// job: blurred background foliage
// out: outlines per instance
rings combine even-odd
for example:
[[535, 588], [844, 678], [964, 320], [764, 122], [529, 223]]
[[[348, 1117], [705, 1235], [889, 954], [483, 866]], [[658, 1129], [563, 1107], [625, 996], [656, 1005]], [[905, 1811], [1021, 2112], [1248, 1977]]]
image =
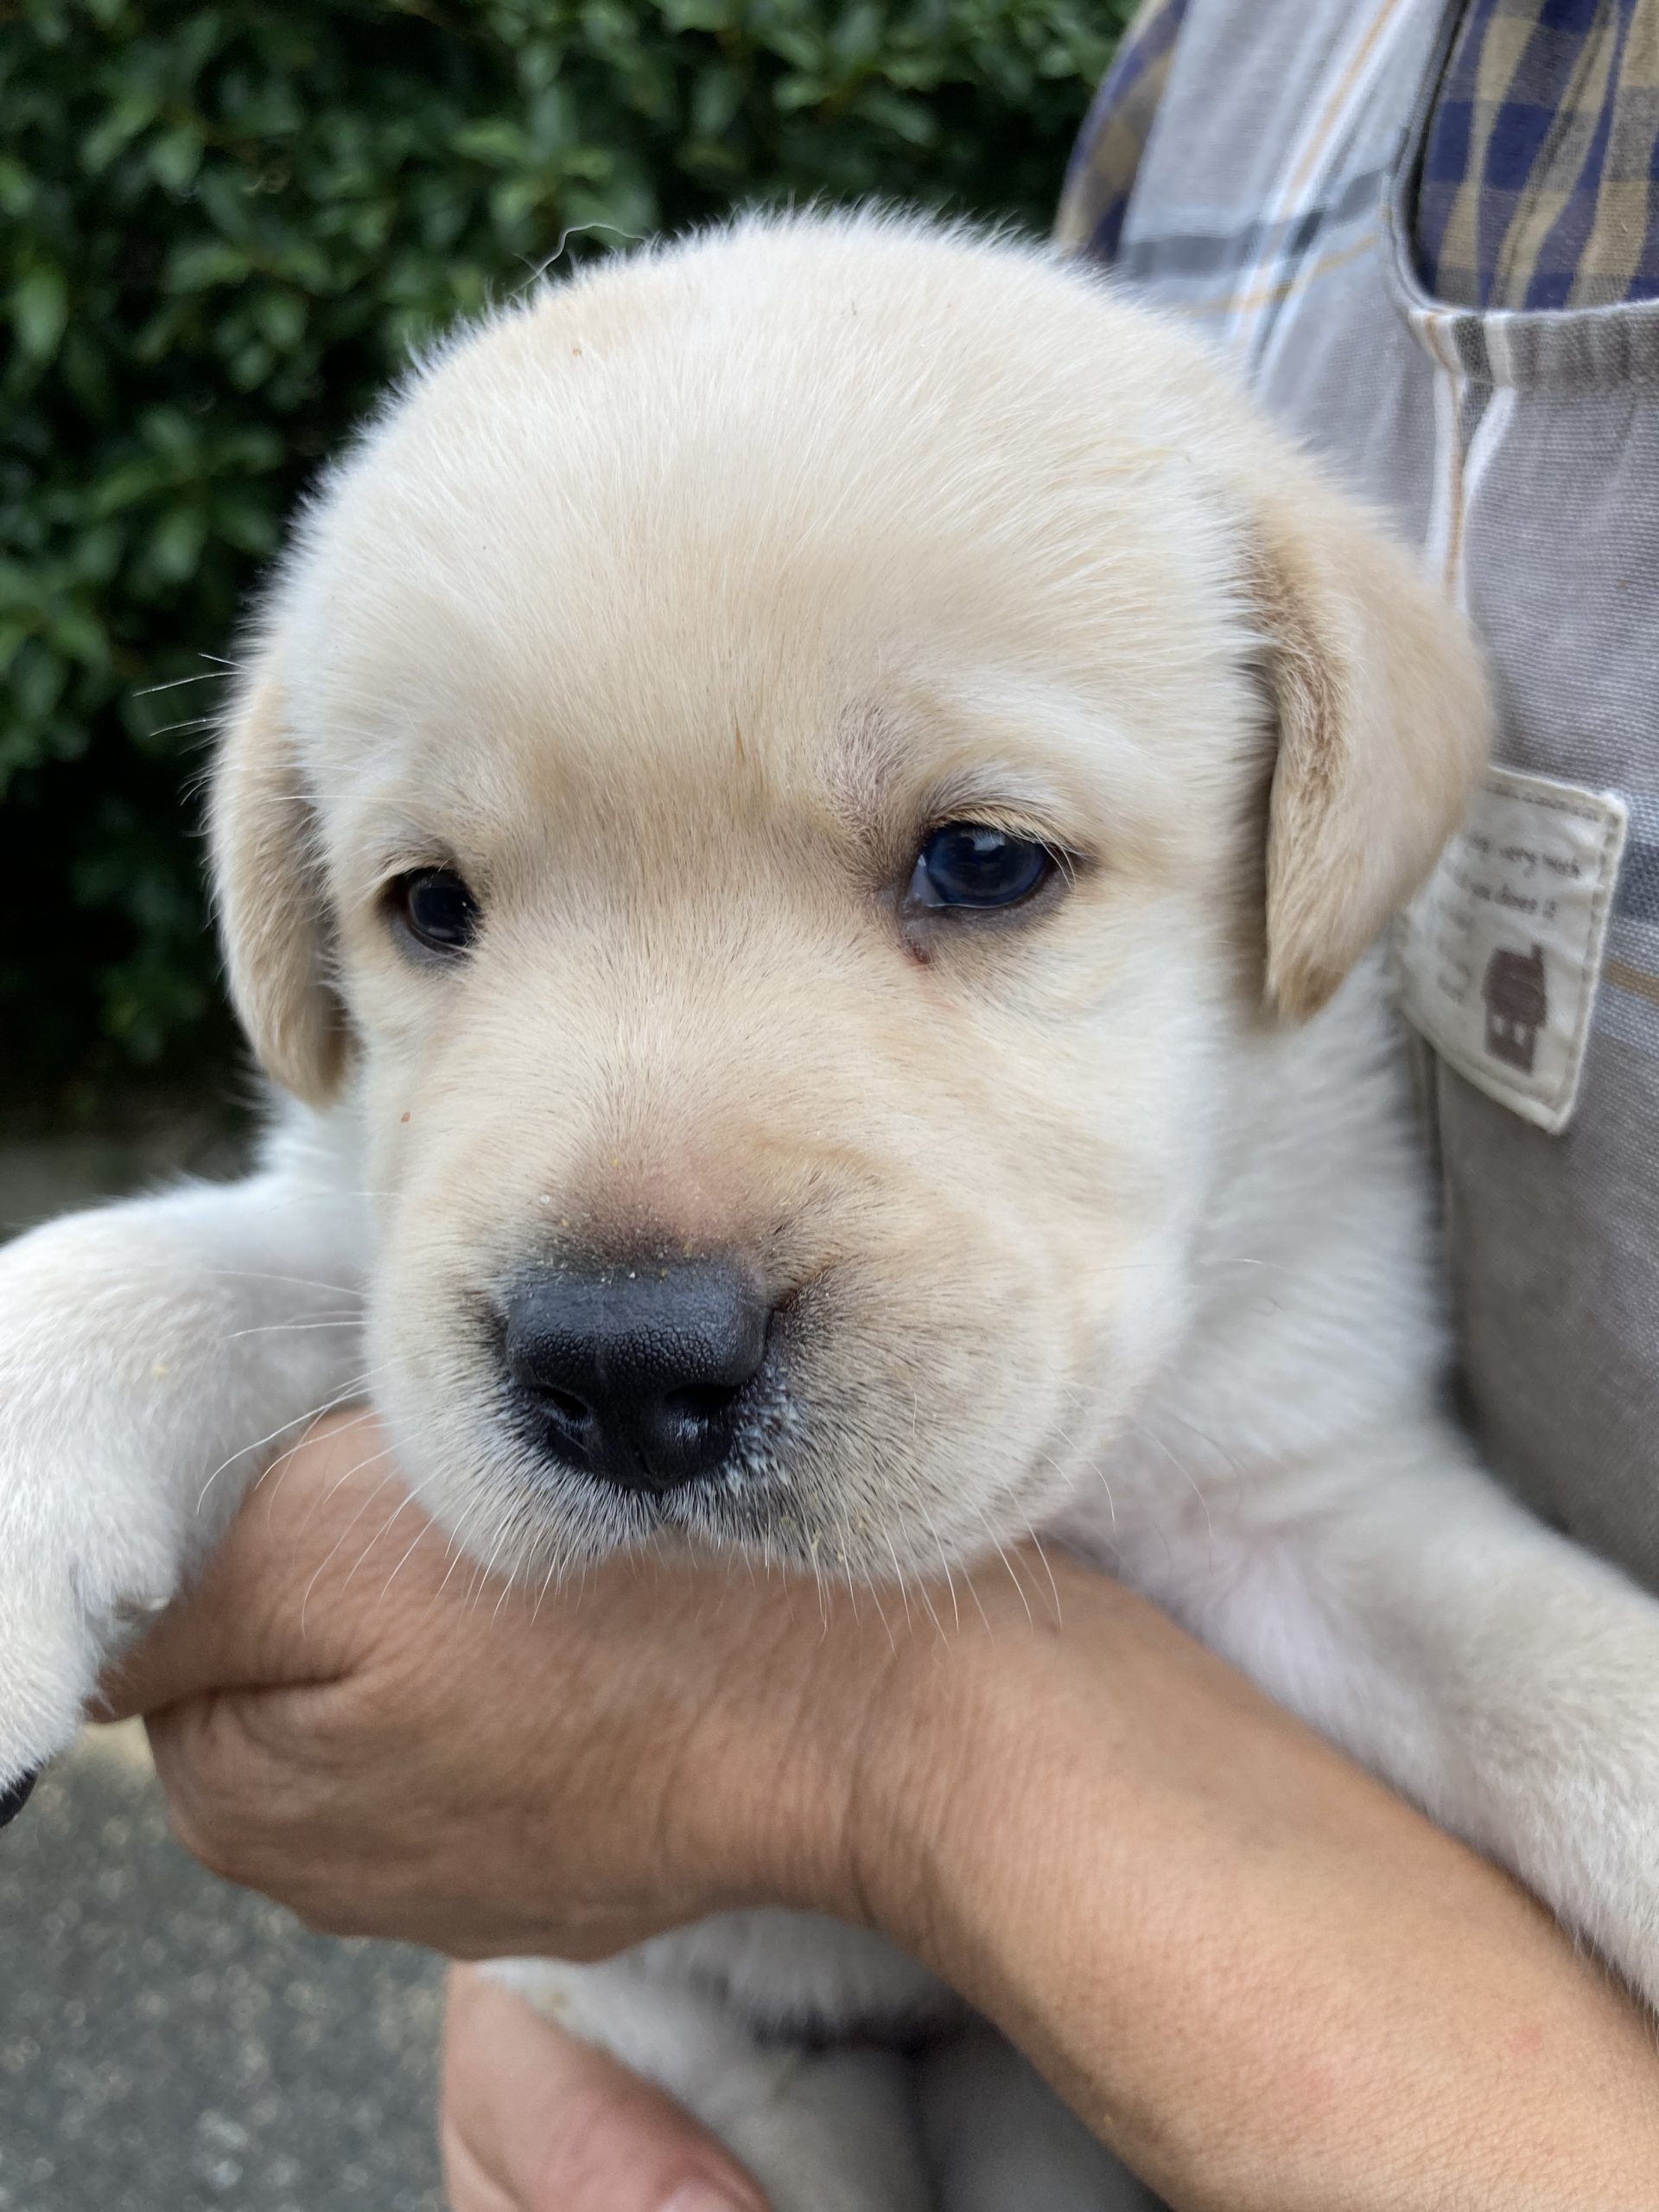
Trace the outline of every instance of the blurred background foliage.
[[215, 8], [142, 0], [0, 0], [0, 863], [15, 923], [0, 938], [0, 1106], [68, 1122], [96, 1116], [143, 1084], [200, 1084], [236, 1064], [204, 914], [197, 830], [207, 734], [244, 601], [307, 481], [409, 354], [450, 321], [523, 286], [542, 266], [753, 201], [875, 194], [1046, 226], [1071, 140], [1128, 11], [1127, 0], [243, 0]]

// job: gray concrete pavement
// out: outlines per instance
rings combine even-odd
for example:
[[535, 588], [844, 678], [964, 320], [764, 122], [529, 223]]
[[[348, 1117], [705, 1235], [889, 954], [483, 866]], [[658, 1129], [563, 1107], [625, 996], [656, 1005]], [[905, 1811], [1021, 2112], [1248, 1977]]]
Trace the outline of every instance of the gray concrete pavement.
[[280, 1909], [208, 1877], [171, 1840], [139, 1734], [128, 1729], [89, 1732], [80, 1749], [43, 1779], [23, 1815], [0, 1835], [0, 2212], [439, 2212], [442, 2203], [431, 2119], [440, 2002], [438, 1962], [397, 1946], [343, 1943], [310, 1935]]

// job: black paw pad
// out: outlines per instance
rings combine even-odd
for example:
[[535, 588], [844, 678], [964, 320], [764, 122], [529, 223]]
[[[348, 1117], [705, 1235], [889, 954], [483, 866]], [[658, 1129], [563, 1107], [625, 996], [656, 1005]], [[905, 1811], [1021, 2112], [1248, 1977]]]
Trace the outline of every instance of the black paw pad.
[[0, 1789], [0, 1828], [3, 1828], [21, 1813], [28, 1801], [39, 1778], [40, 1770], [36, 1770]]

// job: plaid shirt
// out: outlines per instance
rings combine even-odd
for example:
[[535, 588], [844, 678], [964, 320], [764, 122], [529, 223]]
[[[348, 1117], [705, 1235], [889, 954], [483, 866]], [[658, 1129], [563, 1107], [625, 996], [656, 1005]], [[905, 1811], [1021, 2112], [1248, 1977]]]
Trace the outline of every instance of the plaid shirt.
[[[1414, 246], [1424, 290], [1450, 305], [1523, 309], [1596, 307], [1659, 296], [1659, 0], [1465, 0], [1429, 120], [1414, 201]], [[1071, 160], [1057, 231], [1059, 238], [1107, 262], [1116, 258], [1130, 193], [1168, 72], [1188, 0], [1149, 0], [1129, 29]], [[1289, 234], [1252, 256], [1258, 267], [1295, 262], [1295, 238]]]

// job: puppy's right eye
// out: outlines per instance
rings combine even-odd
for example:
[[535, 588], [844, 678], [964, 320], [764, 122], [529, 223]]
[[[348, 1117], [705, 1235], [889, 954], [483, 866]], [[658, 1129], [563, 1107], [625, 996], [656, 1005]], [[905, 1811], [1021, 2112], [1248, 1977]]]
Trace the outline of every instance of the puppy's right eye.
[[389, 910], [416, 942], [430, 951], [451, 956], [467, 950], [477, 933], [480, 912], [472, 891], [456, 871], [442, 868], [425, 868], [401, 877], [390, 887]]

